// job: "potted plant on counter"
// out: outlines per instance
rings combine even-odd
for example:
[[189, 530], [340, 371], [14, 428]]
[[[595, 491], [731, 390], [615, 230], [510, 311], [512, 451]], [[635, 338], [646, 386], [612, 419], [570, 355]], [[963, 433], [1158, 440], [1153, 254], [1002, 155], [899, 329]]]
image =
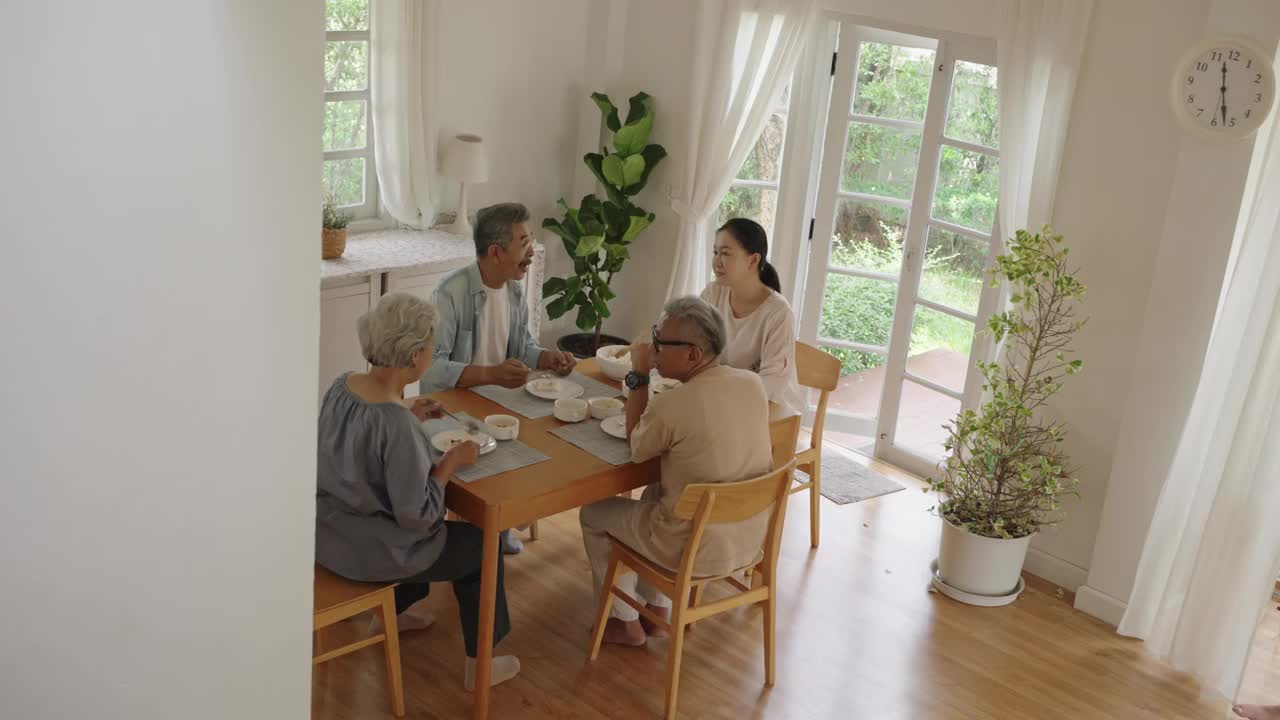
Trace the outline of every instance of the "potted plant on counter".
[[322, 211], [322, 259], [335, 259], [341, 257], [345, 249], [347, 234], [347, 226], [353, 219], [351, 215], [339, 211], [335, 197], [331, 194], [327, 194], [324, 199]]
[[644, 188], [651, 172], [667, 153], [661, 145], [648, 143], [654, 119], [652, 97], [642, 92], [631, 98], [625, 124], [620, 121], [618, 111], [607, 95], [596, 92], [591, 97], [603, 115], [606, 126], [612, 134], [613, 149], [585, 155], [583, 160], [606, 190], [604, 201], [592, 194], [585, 195], [577, 208], [572, 208], [562, 199], [558, 202], [565, 215], [560, 219], [546, 218], [541, 225], [560, 237], [575, 269], [572, 275], [547, 279], [543, 286], [543, 298], [553, 298], [547, 307], [548, 316], [553, 320], [577, 307], [576, 326], [584, 332], [563, 336], [557, 346], [580, 357], [591, 357], [604, 345], [627, 344], [626, 339], [602, 335], [603, 322], [610, 316], [609, 304], [616, 296], [609, 285], [630, 256], [630, 247], [640, 233], [654, 221], [656, 215], [635, 205], [631, 199]]
[[1082, 371], [1082, 360], [1070, 358], [1072, 339], [1085, 321], [1075, 318], [1075, 308], [1086, 292], [1067, 263], [1068, 251], [1061, 236], [1046, 227], [1037, 235], [1019, 229], [1007, 253], [998, 257], [992, 282], [1006, 281], [1010, 292], [1009, 309], [990, 318], [988, 330], [1004, 351], [998, 362], [977, 362], [984, 379], [984, 402], [977, 411], [964, 410], [948, 425], [947, 456], [929, 486], [941, 497], [935, 509], [944, 522], [934, 581], [939, 590], [952, 597], [979, 605], [1002, 605], [1012, 601], [1020, 591], [1020, 574], [1031, 539], [1040, 529], [1060, 522], [1062, 497], [1077, 494], [1077, 480], [1071, 476], [1062, 448], [1065, 433], [1061, 424], [1040, 417], [1047, 401], [1061, 389], [1063, 379]]

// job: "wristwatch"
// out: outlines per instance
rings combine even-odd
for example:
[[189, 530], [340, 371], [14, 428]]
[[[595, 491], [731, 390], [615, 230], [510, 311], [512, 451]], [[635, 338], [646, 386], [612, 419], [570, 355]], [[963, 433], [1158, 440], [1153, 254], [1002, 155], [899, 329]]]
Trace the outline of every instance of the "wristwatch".
[[649, 384], [650, 380], [649, 375], [638, 373], [634, 371], [628, 371], [624, 378], [624, 383], [629, 390], [634, 390], [638, 388], [643, 387]]

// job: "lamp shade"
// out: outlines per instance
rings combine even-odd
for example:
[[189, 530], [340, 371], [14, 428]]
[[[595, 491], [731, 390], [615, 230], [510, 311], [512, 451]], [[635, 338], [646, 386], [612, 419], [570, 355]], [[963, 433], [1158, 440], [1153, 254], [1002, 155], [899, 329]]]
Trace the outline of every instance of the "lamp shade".
[[488, 177], [488, 160], [481, 136], [469, 134], [460, 134], [450, 140], [443, 154], [442, 173], [445, 177], [463, 182], [485, 182]]

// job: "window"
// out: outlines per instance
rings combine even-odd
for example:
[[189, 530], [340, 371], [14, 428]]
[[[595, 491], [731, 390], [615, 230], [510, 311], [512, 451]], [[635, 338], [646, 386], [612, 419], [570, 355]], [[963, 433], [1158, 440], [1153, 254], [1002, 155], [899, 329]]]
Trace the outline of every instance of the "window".
[[717, 226], [734, 217], [745, 217], [756, 220], [772, 238], [779, 197], [779, 183], [782, 164], [783, 149], [786, 132], [790, 90], [790, 85], [784, 91], [770, 118], [719, 207]]
[[357, 218], [371, 218], [378, 212], [373, 150], [373, 129], [370, 105], [370, 62], [369, 0], [326, 0], [325, 82], [323, 144], [323, 174], [325, 191], [334, 195], [339, 205], [346, 208]]

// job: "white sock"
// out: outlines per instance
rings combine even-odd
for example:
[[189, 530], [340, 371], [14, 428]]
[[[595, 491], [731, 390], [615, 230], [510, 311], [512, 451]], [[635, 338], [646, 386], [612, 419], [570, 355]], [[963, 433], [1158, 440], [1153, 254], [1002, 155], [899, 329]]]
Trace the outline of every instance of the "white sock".
[[[512, 655], [494, 657], [492, 661], [490, 687], [515, 677], [520, 672], [520, 663], [517, 657]], [[464, 677], [464, 688], [468, 691], [474, 691], [475, 685], [476, 659], [468, 657], [465, 662]]]

